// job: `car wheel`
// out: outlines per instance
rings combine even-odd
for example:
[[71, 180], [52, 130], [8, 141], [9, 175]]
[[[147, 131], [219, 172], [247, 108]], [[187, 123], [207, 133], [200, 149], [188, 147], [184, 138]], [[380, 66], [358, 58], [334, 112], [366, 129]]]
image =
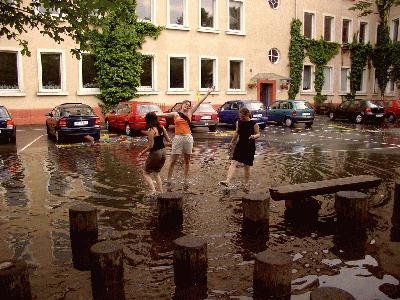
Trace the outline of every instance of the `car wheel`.
[[387, 117], [387, 121], [392, 124], [394, 124], [396, 121], [396, 116], [393, 114], [389, 114]]
[[360, 124], [363, 122], [363, 116], [361, 114], [357, 114], [355, 118], [355, 123]]
[[292, 119], [290, 118], [286, 118], [285, 121], [285, 125], [288, 127], [293, 127], [294, 125], [294, 123]]
[[335, 120], [335, 116], [334, 112], [329, 112], [329, 114], [328, 115], [330, 120], [333, 121]]
[[306, 123], [305, 124], [306, 128], [308, 128], [312, 127], [313, 123], [314, 122], [308, 122]]
[[9, 138], [9, 142], [12, 144], [16, 144], [16, 135], [14, 135]]
[[127, 123], [125, 126], [125, 133], [127, 136], [131, 136], [133, 131], [131, 129], [130, 125]]
[[217, 127], [216, 125], [212, 125], [214, 126], [210, 126], [208, 127], [210, 132], [215, 132]]

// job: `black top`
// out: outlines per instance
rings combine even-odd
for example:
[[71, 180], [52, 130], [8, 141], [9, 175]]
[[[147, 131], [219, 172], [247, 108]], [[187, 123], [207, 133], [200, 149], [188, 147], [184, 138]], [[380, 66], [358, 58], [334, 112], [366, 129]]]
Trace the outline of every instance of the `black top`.
[[164, 132], [162, 128], [158, 127], [157, 128], [159, 134], [158, 136], [154, 136], [154, 142], [153, 146], [150, 150], [150, 152], [159, 150], [165, 148], [164, 141], [163, 142], [164, 136]]
[[239, 139], [234, 150], [232, 159], [250, 166], [252, 167], [255, 153], [255, 139], [248, 139], [251, 135], [255, 134], [254, 126], [256, 123], [251, 120], [247, 121], [239, 120], [238, 123], [238, 129]]

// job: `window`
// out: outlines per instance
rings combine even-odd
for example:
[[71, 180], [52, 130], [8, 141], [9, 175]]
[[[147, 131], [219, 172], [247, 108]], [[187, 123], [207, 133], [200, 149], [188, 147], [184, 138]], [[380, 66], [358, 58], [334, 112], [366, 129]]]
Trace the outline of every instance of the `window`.
[[96, 81], [95, 59], [94, 55], [88, 54], [82, 54], [81, 63], [81, 86], [84, 91], [84, 89], [88, 89], [93, 90], [94, 88], [97, 92], [99, 90]]
[[237, 60], [231, 59], [233, 60], [229, 60], [229, 90], [242, 90], [243, 76], [243, 61], [241, 60]]
[[183, 56], [180, 56], [176, 57], [169, 57], [169, 82], [168, 86], [169, 90], [176, 91], [186, 91], [187, 89], [187, 57]]
[[177, 27], [182, 27], [187, 26], [187, 0], [169, 0], [168, 2], [169, 6], [168, 11], [168, 21], [170, 26]]
[[136, 13], [139, 19], [144, 21], [155, 22], [155, 5], [154, 0], [137, 0], [136, 9]]
[[359, 90], [356, 92], [361, 93], [366, 93], [367, 90], [365, 89], [367, 88], [366, 84], [367, 74], [367, 70], [365, 69], [364, 68], [361, 79], [360, 86]]
[[206, 90], [211, 86], [216, 86], [217, 80], [217, 62], [215, 58], [200, 58], [200, 90]]
[[38, 5], [40, 6], [36, 6], [36, 11], [41, 14], [45, 14], [47, 11], [50, 15], [55, 16], [60, 16], [60, 8], [57, 8], [57, 9], [53, 7], [54, 8], [46, 8], [39, 2], [41, 1], [35, 1], [40, 4]]
[[268, 1], [271, 8], [273, 9], [277, 9], [279, 6], [279, 0], [270, 0]]
[[315, 14], [313, 13], [305, 12], [304, 15], [304, 36], [307, 38], [312, 38], [314, 37], [315, 19]]
[[341, 70], [340, 87], [340, 91], [342, 92], [346, 92], [346, 93], [350, 91], [350, 77], [349, 79], [350, 73], [350, 68], [346, 67], [342, 67]]
[[322, 91], [327, 92], [331, 92], [332, 90], [332, 67], [324, 67], [323, 74], [324, 72], [324, 83], [322, 89]]
[[348, 19], [343, 19], [342, 22], [342, 42], [343, 44], [352, 42], [351, 41], [351, 37], [352, 21]]
[[0, 51], [0, 91], [5, 91], [7, 90], [12, 91], [19, 90], [18, 57], [18, 52], [14, 51]]
[[210, 28], [215, 29], [216, 27], [216, 17], [215, 19], [216, 11], [216, 0], [200, 0], [201, 1], [200, 16], [200, 27], [203, 28]]
[[44, 50], [38, 49], [38, 64], [39, 92], [52, 93], [58, 93], [66, 90], [66, 86], [65, 80], [66, 78], [65, 71], [64, 50]]
[[400, 40], [398, 39], [399, 33], [399, 23], [400, 19], [399, 18], [392, 21], [392, 39], [394, 42]]
[[310, 65], [304, 65], [303, 74], [303, 91], [311, 91], [312, 89], [312, 66]]
[[324, 40], [329, 41], [334, 41], [334, 17], [330, 16], [325, 16], [324, 19]]
[[241, 1], [233, 0], [229, 0], [229, 30], [236, 31], [242, 31], [244, 30], [243, 25], [243, 2]]
[[364, 22], [360, 22], [359, 37], [359, 42], [362, 43], [367, 43], [368, 41], [368, 23]]
[[269, 51], [268, 56], [268, 57], [271, 63], [276, 64], [279, 62], [280, 57], [280, 53], [278, 49], [274, 48], [273, 48]]
[[154, 57], [150, 55], [144, 55], [143, 60], [142, 66], [143, 72], [140, 79], [141, 84], [139, 88], [139, 90], [143, 91], [144, 90], [148, 91], [150, 90], [154, 90], [154, 85], [153, 81], [154, 75]]
[[395, 91], [395, 84], [393, 80], [389, 80], [386, 87], [385, 93], [388, 95], [393, 95]]

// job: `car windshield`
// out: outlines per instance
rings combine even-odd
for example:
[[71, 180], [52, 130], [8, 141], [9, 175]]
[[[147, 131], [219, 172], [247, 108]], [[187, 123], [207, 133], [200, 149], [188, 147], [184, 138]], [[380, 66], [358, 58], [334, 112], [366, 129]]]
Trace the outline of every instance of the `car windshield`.
[[201, 104], [196, 111], [198, 113], [214, 113], [215, 111], [215, 110], [212, 106], [211, 104]]
[[373, 103], [377, 104], [377, 105], [385, 107], [389, 107], [393, 106], [393, 102], [391, 101], [390, 101], [374, 100]]
[[0, 107], [0, 118], [8, 118], [10, 117], [7, 111], [4, 107]]
[[62, 107], [62, 115], [66, 117], [67, 117], [71, 115], [77, 116], [75, 115], [82, 116], [94, 116], [95, 114], [92, 109], [92, 108], [86, 105], [69, 105], [71, 106], [66, 106]]
[[265, 106], [264, 105], [262, 102], [246, 102], [245, 101], [244, 106], [247, 108], [251, 111], [256, 110], [265, 110]]
[[162, 112], [159, 106], [154, 104], [142, 104], [137, 106], [137, 113], [141, 114], [145, 114], [151, 112]]
[[312, 109], [312, 107], [310, 103], [306, 101], [296, 101], [295, 103], [294, 101], [295, 108], [300, 109]]

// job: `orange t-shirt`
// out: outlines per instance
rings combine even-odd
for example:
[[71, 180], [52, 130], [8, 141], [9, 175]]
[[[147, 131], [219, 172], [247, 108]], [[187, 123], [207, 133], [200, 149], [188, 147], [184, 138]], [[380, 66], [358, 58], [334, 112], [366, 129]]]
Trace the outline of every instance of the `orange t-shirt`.
[[189, 125], [187, 121], [179, 116], [180, 115], [176, 115], [174, 120], [175, 126], [175, 135], [186, 134], [191, 134], [190, 126]]

